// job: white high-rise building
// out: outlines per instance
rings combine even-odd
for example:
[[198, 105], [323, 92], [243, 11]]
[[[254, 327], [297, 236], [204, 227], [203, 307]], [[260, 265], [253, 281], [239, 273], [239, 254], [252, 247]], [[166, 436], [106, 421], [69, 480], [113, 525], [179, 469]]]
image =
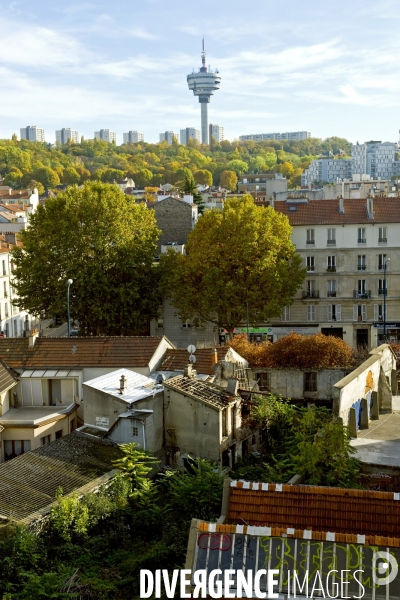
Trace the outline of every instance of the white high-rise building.
[[179, 143], [179, 134], [172, 131], [166, 131], [164, 132], [159, 134], [159, 141], [162, 142], [167, 141], [168, 145], [172, 145], [174, 138], [177, 143]]
[[94, 139], [99, 140], [100, 140], [111, 143], [112, 142], [116, 142], [116, 133], [107, 129], [101, 129], [100, 131], [94, 132]]
[[335, 159], [331, 157], [324, 158], [313, 160], [307, 169], [303, 172], [301, 182], [302, 185], [311, 185], [315, 182], [335, 183], [339, 179], [347, 179], [351, 177], [352, 173], [352, 163], [351, 159]]
[[189, 128], [181, 129], [180, 132], [180, 143], [187, 146], [189, 138], [190, 139], [194, 139], [198, 141], [200, 143], [201, 139], [200, 134], [200, 130], [198, 130], [192, 127], [187, 127]]
[[217, 143], [219, 143], [224, 140], [224, 127], [220, 126], [216, 124], [210, 124], [209, 127], [209, 136], [210, 142], [213, 137]]
[[45, 138], [44, 129], [36, 126], [27, 126], [20, 129], [20, 136], [21, 140], [25, 140], [33, 142], [37, 141], [40, 142], [45, 142]]
[[123, 134], [123, 143], [136, 143], [143, 142], [144, 140], [144, 134], [139, 132], [135, 130], [124, 133]]
[[60, 130], [56, 130], [55, 135], [56, 133], [56, 143], [63, 145], [69, 143], [67, 142], [72, 141], [75, 143], [79, 143], [79, 136], [78, 131], [74, 130], [70, 128], [64, 128]]
[[389, 142], [372, 141], [362, 144], [358, 144], [352, 145], [352, 174], [368, 174], [374, 179], [380, 178], [383, 179], [390, 179], [393, 174], [395, 156], [395, 152], [398, 151], [398, 144]]
[[306, 131], [300, 131], [296, 132], [274, 133], [251, 134], [239, 136], [239, 140], [243, 142], [248, 140], [259, 141], [266, 141], [270, 140], [283, 141], [299, 141], [307, 139], [311, 137], [311, 133]]

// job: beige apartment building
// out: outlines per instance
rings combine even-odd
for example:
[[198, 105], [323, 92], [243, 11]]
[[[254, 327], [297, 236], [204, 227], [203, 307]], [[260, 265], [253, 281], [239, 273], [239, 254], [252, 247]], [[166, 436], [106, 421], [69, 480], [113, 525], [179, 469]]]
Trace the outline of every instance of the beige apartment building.
[[280, 319], [272, 320], [268, 327], [260, 328], [260, 332], [275, 340], [293, 331], [305, 334], [320, 332], [341, 337], [353, 347], [360, 346], [376, 347], [383, 341], [384, 309], [384, 292], [386, 288], [386, 320], [388, 341], [400, 342], [400, 198], [371, 198], [365, 199], [310, 200], [305, 199], [289, 200], [275, 203], [275, 209], [288, 217], [293, 228], [292, 239], [303, 260], [307, 276], [292, 305], [284, 308]]

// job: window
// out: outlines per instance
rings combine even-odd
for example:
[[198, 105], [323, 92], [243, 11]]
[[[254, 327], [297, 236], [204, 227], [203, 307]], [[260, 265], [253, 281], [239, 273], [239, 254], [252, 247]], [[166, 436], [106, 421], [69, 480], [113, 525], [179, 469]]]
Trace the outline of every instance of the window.
[[185, 320], [187, 321], [182, 321], [182, 328], [191, 328], [193, 326], [191, 322], [189, 321], [191, 320]]
[[341, 319], [341, 305], [337, 304], [329, 304], [327, 308], [327, 320], [330, 321], [340, 321]]
[[381, 279], [379, 280], [378, 289], [378, 295], [387, 295], [388, 288], [387, 287], [387, 280], [383, 279]]
[[335, 272], [336, 270], [336, 256], [334, 255], [332, 255], [327, 257], [327, 271], [331, 271]]
[[259, 390], [262, 391], [270, 391], [271, 387], [270, 386], [270, 373], [266, 372], [260, 372], [255, 374], [256, 378], [257, 383], [258, 381]]
[[[383, 322], [384, 318], [384, 309], [383, 304], [374, 304], [374, 321], [379, 322]], [[387, 307], [385, 307], [386, 311], [386, 319], [384, 320], [387, 320]]]
[[30, 330], [30, 326], [29, 315], [26, 315], [25, 318], [25, 331], [29, 331]]
[[387, 227], [379, 227], [379, 232], [378, 243], [387, 243]]
[[309, 304], [307, 307], [307, 321], [315, 321], [316, 319], [316, 306], [313, 304]]
[[378, 270], [384, 270], [386, 265], [386, 269], [388, 265], [386, 263], [387, 261], [387, 255], [385, 254], [379, 254], [378, 257]]
[[163, 328], [164, 326], [163, 322], [163, 318], [158, 318], [157, 325], [158, 328]]
[[315, 268], [315, 257], [313, 256], [307, 256], [306, 259], [306, 268], [307, 272], [314, 272]]
[[51, 439], [51, 436], [49, 435], [47, 435], [42, 437], [41, 436], [40, 441], [41, 445], [43, 446], [50, 443]]
[[132, 437], [138, 437], [139, 435], [139, 430], [137, 426], [133, 426], [132, 429]]
[[306, 290], [303, 294], [303, 298], [318, 298], [320, 293], [316, 291], [315, 287], [315, 281], [313, 280], [306, 280]]
[[18, 323], [17, 319], [14, 319], [13, 321], [14, 337], [18, 337]]
[[75, 419], [72, 419], [70, 423], [70, 433], [72, 433], [75, 429]]
[[9, 309], [7, 301], [5, 304], [5, 317], [8, 317], [9, 315]]
[[328, 228], [327, 232], [328, 234], [327, 241], [327, 245], [336, 245], [336, 229], [334, 228]]
[[228, 409], [226, 408], [222, 410], [222, 437], [226, 437], [228, 434], [228, 422], [227, 424], [228, 416]]
[[363, 227], [359, 228], [358, 229], [358, 236], [357, 240], [358, 244], [365, 244], [366, 242], [366, 229]]
[[366, 292], [366, 280], [358, 280], [358, 294], [361, 295], [365, 294]]
[[5, 280], [3, 283], [3, 293], [4, 297], [7, 297], [8, 293], [7, 295], [7, 283]]
[[358, 266], [358, 271], [362, 271], [366, 270], [366, 255], [358, 255], [358, 261], [357, 268]]
[[6, 261], [4, 260], [2, 260], [2, 270], [3, 276], [6, 275]]
[[364, 322], [367, 320], [366, 311], [366, 306], [367, 305], [364, 304], [360, 305], [353, 305], [353, 320], [356, 321]]
[[328, 280], [327, 283], [327, 296], [330, 297], [336, 297], [337, 290], [336, 289], [336, 280]]
[[307, 245], [314, 245], [315, 243], [315, 230], [313, 229], [307, 229]]
[[63, 431], [62, 429], [55, 432], [55, 439], [58, 440], [56, 439], [61, 439], [63, 436]]
[[289, 306], [285, 306], [282, 311], [281, 321], [289, 321], [290, 319], [290, 308]]
[[304, 392], [316, 392], [317, 390], [317, 373], [315, 372], [305, 372], [304, 375]]
[[9, 460], [18, 456], [26, 452], [30, 451], [31, 445], [29, 440], [14, 440], [10, 441], [4, 441], [4, 447], [5, 461]]

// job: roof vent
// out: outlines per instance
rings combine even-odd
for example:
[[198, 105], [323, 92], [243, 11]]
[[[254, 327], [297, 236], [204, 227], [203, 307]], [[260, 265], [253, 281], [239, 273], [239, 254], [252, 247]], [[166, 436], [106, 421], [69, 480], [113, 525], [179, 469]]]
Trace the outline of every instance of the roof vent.
[[124, 375], [122, 375], [120, 379], [120, 393], [122, 394], [126, 389], [126, 379]]

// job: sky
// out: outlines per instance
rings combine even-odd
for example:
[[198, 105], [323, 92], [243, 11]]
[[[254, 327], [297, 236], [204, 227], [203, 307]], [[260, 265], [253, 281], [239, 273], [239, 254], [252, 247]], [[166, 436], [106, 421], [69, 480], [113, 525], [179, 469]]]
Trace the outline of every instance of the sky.
[[0, 97], [0, 138], [7, 138], [27, 124], [45, 128], [46, 141], [54, 142], [56, 129], [71, 127], [87, 138], [92, 138], [96, 129], [107, 128], [117, 133], [117, 144], [122, 143], [122, 133], [131, 130], [143, 131], [146, 142], [158, 142], [160, 132], [188, 127], [200, 128], [200, 104], [187, 87], [186, 75], [201, 66], [201, 41], [204, 34], [208, 65], [220, 71], [221, 87], [212, 98], [209, 107], [209, 121], [224, 126], [226, 139], [232, 140], [243, 134], [307, 130], [315, 137], [325, 138], [334, 135], [361, 142], [369, 140], [398, 141], [400, 122], [400, 37], [398, 33], [400, 18], [400, 2], [396, 0], [338, 0], [334, 2], [286, 0], [122, 0], [107, 1], [29, 0], [5, 2], [0, 2], [0, 75], [3, 82]]

